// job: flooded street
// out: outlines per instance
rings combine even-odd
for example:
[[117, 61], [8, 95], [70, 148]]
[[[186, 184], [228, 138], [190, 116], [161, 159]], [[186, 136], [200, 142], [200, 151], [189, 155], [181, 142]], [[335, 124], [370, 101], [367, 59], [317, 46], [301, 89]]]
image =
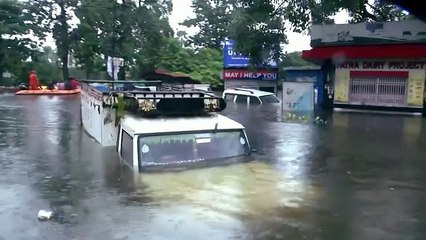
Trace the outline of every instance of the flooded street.
[[[80, 124], [80, 108], [79, 97], [48, 97], [0, 95], [0, 239], [181, 239], [323, 239], [426, 240], [426, 210], [423, 206], [426, 200], [426, 120], [420, 117], [350, 113], [335, 113], [327, 118], [327, 124], [313, 124], [311, 119], [306, 123], [284, 120], [286, 115], [276, 106], [256, 106], [251, 108], [235, 105], [229, 105], [224, 114], [244, 124], [253, 148], [258, 149], [253, 162], [228, 166], [185, 171], [176, 173], [134, 174], [127, 168], [121, 166], [113, 148], [102, 148], [82, 131]], [[36, 219], [39, 209], [55, 210], [55, 221], [40, 222]]]

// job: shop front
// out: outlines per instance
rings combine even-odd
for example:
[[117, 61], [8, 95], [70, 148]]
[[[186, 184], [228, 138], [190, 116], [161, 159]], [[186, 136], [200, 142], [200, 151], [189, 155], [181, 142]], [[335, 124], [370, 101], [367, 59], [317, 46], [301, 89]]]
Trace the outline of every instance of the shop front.
[[423, 108], [424, 91], [426, 72], [426, 61], [412, 60], [358, 60], [356, 61], [349, 61], [336, 65], [335, 72], [335, 82], [334, 101], [335, 105], [356, 105], [385, 107], [408, 108], [416, 108], [420, 110]]
[[426, 23], [418, 20], [408, 20], [397, 22], [383, 22], [351, 24], [319, 25], [312, 26], [311, 37], [311, 50], [303, 51], [302, 55], [304, 59], [320, 65], [325, 77], [325, 83], [331, 104], [326, 106], [333, 108], [356, 108], [360, 109], [373, 108], [387, 110], [405, 110], [413, 112], [420, 112], [424, 109], [426, 69]]

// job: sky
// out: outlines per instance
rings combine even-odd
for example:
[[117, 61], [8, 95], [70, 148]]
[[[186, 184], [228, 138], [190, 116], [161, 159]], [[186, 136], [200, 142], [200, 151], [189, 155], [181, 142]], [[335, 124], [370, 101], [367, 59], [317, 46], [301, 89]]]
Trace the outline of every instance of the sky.
[[[169, 19], [170, 24], [174, 31], [184, 30], [189, 34], [196, 34], [196, 28], [188, 28], [179, 24], [185, 20], [185, 19], [196, 16], [195, 15], [191, 7], [192, 0], [173, 0], [173, 10]], [[290, 52], [306, 50], [310, 50], [310, 38], [308, 33], [303, 34], [297, 33], [290, 31], [286, 32], [289, 44], [284, 46], [284, 52]], [[347, 23], [348, 14], [344, 12], [341, 12], [334, 17], [336, 23], [340, 24]], [[46, 40], [46, 45], [53, 46], [55, 45], [53, 40], [50, 35]]]

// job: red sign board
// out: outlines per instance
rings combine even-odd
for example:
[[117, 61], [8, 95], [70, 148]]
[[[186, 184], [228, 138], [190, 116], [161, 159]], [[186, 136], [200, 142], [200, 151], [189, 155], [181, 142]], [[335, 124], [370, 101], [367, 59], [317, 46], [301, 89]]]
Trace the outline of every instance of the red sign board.
[[278, 73], [277, 69], [264, 69], [260, 70], [260, 69], [252, 71], [251, 71], [247, 69], [224, 69], [222, 75], [223, 80], [270, 80], [274, 81], [278, 80]]

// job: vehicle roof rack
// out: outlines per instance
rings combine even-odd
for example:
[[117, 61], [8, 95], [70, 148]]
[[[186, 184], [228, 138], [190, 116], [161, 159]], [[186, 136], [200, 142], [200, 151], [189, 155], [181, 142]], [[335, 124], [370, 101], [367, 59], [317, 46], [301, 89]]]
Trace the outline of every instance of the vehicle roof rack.
[[114, 80], [116, 81], [108, 80], [89, 80], [85, 79], [83, 80], [79, 80], [80, 82], [89, 84], [93, 83], [108, 84], [139, 84], [156, 85], [161, 85], [163, 81], [159, 80]]
[[252, 94], [254, 94], [254, 92], [252, 90], [248, 89], [241, 88], [235, 87], [237, 88], [232, 88], [235, 90], [248, 92]]
[[[88, 83], [104, 83], [102, 82], [113, 83], [110, 81], [82, 81], [82, 88], [84, 92], [101, 101], [104, 108], [121, 108], [124, 104], [124, 109], [129, 112], [145, 116], [150, 115], [170, 115], [203, 114], [223, 111], [226, 107], [226, 103], [222, 97], [216, 95], [212, 92], [201, 90], [188, 90], [177, 88], [171, 88], [171, 90], [165, 90], [157, 87], [155, 91], [142, 89], [138, 89], [127, 91], [106, 89], [100, 90]], [[140, 82], [149, 84], [152, 81], [115, 81], [121, 83], [135, 83]]]
[[[81, 80], [82, 86], [83, 88], [87, 88], [90, 86], [96, 86], [93, 84], [106, 84], [110, 87], [115, 90], [121, 91], [125, 91], [130, 89], [133, 90], [137, 90], [152, 91], [152, 89], [148, 90], [148, 86], [150, 88], [155, 87], [157, 91], [183, 91], [192, 90], [190, 91], [198, 90], [203, 91], [200, 89], [194, 88], [192, 83], [188, 88], [187, 84], [182, 84], [164, 83], [160, 80], [119, 80], [115, 81], [107, 80]], [[111, 91], [111, 89], [107, 89], [107, 86], [101, 91], [106, 92]]]
[[174, 115], [197, 114], [217, 112], [223, 111], [226, 107], [226, 103], [223, 98], [204, 91], [123, 91], [113, 91], [109, 93], [108, 98], [103, 102], [105, 107], [110, 107], [117, 108], [121, 101], [125, 106], [125, 110], [143, 115]]

